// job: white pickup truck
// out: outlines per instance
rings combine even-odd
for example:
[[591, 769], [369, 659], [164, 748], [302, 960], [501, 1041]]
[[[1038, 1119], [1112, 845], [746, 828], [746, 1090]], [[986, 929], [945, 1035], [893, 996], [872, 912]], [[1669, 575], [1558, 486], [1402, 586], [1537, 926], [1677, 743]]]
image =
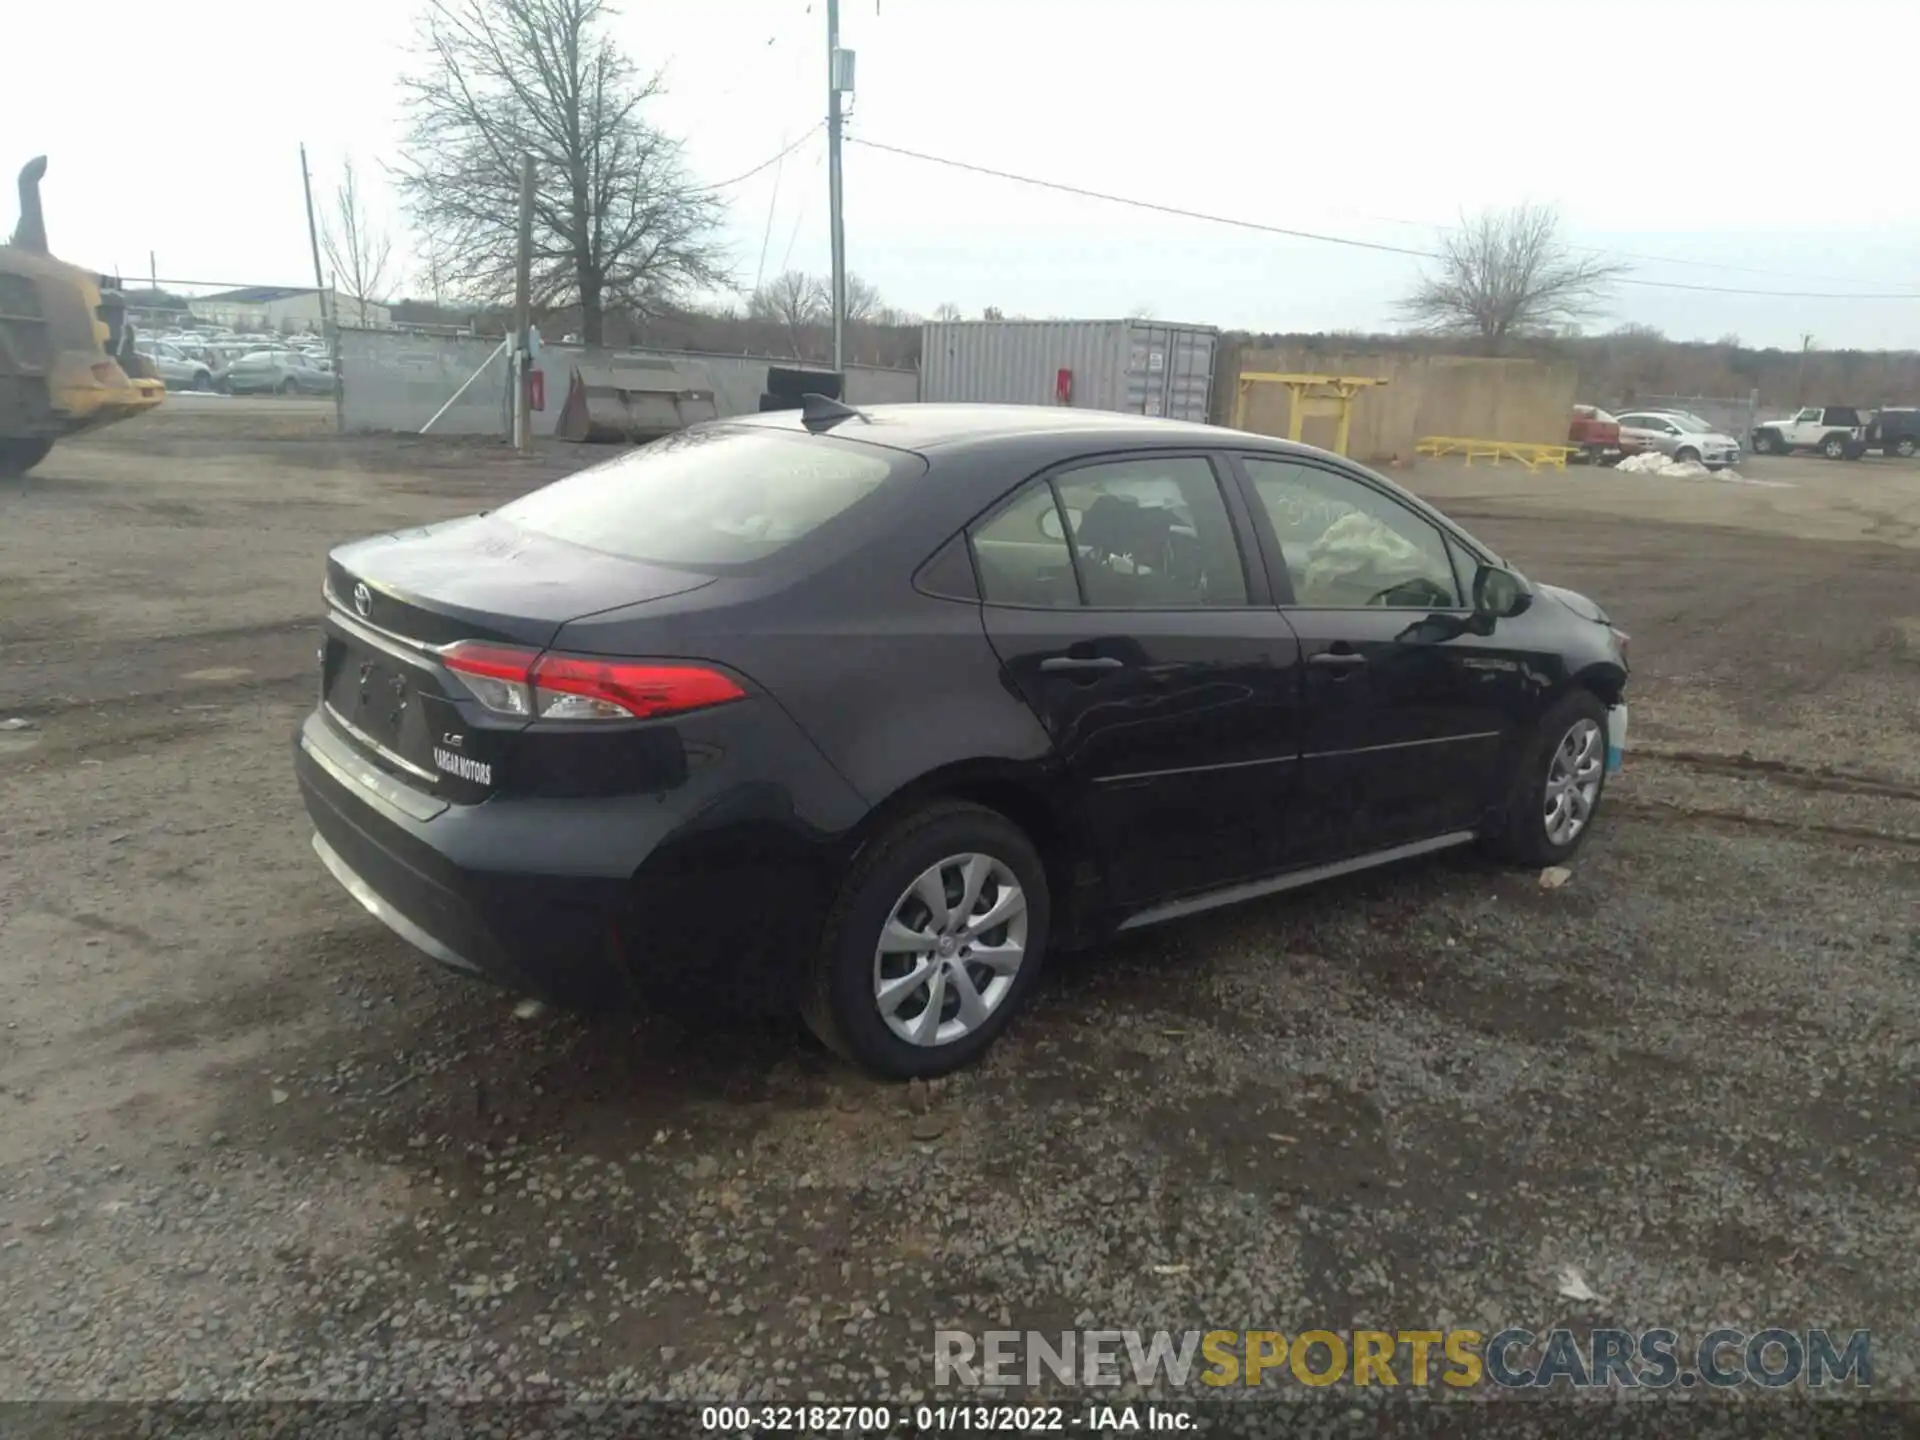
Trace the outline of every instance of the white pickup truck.
[[1757, 454], [1787, 455], [1797, 450], [1814, 450], [1831, 459], [1859, 459], [1866, 451], [1868, 444], [1868, 423], [1856, 408], [1843, 406], [1803, 407], [1792, 417], [1758, 422], [1754, 429], [1750, 448]]

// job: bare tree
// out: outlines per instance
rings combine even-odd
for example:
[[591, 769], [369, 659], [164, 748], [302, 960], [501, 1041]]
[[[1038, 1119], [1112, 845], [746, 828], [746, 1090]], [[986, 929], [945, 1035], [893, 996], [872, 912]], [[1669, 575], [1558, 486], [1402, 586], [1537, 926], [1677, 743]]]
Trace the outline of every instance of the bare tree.
[[879, 291], [875, 285], [850, 272], [846, 277], [846, 320], [856, 323], [876, 320], [876, 313], [883, 308]]
[[1553, 332], [1600, 313], [1613, 283], [1631, 267], [1599, 257], [1578, 256], [1560, 237], [1558, 213], [1548, 206], [1524, 205], [1502, 212], [1491, 211], [1463, 219], [1459, 229], [1441, 234], [1437, 271], [1425, 274], [1399, 308], [1416, 329], [1429, 333], [1476, 335], [1496, 354], [1509, 338]]
[[956, 303], [950, 301], [940, 303], [933, 312], [933, 319], [942, 322], [952, 322], [961, 320], [963, 316], [961, 309]]
[[543, 310], [578, 304], [585, 343], [601, 344], [609, 311], [654, 316], [692, 291], [726, 281], [716, 234], [723, 212], [719, 200], [690, 181], [677, 142], [647, 122], [641, 108], [661, 90], [659, 74], [644, 79], [600, 28], [611, 12], [603, 0], [427, 0], [421, 70], [401, 82], [408, 111], [408, 138], [398, 170], [400, 188], [421, 231], [444, 246], [449, 263], [476, 300], [499, 303], [513, 293], [521, 155], [535, 159], [533, 300]]
[[333, 275], [336, 293], [346, 299], [345, 313], [334, 318], [365, 328], [368, 324], [368, 307], [384, 300], [392, 257], [391, 235], [367, 212], [351, 156], [343, 161], [342, 176], [321, 227], [322, 247]]
[[796, 358], [803, 356], [808, 332], [821, 325], [829, 318], [830, 297], [820, 279], [795, 270], [782, 273], [764, 284], [748, 298], [748, 313], [751, 318], [778, 323], [786, 329]]

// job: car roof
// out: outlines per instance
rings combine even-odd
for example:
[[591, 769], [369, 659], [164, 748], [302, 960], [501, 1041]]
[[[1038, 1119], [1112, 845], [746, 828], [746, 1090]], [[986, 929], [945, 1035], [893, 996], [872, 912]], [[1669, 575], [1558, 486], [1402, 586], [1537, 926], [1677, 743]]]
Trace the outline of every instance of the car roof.
[[[907, 403], [855, 407], [867, 423], [851, 416], [831, 428], [836, 435], [912, 451], [947, 450], [1020, 438], [1068, 440], [1096, 447], [1109, 443], [1119, 447], [1200, 445], [1256, 448], [1285, 453], [1317, 454], [1311, 448], [1266, 436], [1206, 424], [1117, 412], [1042, 405], [934, 403]], [[719, 424], [740, 425], [796, 431], [804, 428], [800, 411], [788, 410], [732, 417]]]

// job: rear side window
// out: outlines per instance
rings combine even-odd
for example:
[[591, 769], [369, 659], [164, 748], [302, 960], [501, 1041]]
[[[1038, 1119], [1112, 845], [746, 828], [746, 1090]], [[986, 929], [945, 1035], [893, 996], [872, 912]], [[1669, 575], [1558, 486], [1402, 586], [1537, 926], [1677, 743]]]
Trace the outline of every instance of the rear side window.
[[497, 510], [499, 516], [538, 533], [630, 559], [698, 568], [749, 564], [772, 555], [808, 535], [881, 488], [905, 458], [821, 436], [725, 428], [682, 432], [543, 488]]
[[1072, 557], [1053, 488], [1043, 481], [1030, 485], [973, 533], [972, 541], [983, 597], [988, 603], [1045, 608], [1073, 608], [1081, 603]]

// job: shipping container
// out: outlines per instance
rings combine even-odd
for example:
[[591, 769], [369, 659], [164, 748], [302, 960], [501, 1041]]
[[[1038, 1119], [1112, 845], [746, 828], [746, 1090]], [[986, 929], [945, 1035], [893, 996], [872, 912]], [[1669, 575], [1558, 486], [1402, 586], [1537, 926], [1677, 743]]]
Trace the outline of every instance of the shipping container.
[[1059, 405], [1160, 416], [1203, 423], [1207, 421], [1218, 331], [1211, 327], [1166, 324], [1142, 320], [1111, 321], [965, 321], [928, 323], [923, 327], [920, 394], [923, 401]]

